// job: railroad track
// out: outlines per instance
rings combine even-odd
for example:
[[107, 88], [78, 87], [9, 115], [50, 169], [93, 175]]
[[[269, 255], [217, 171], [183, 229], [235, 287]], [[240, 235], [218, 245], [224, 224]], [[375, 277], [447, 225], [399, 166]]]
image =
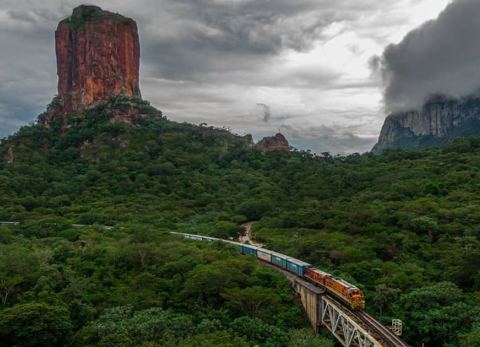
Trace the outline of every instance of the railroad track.
[[366, 325], [370, 328], [377, 334], [387, 343], [389, 347], [411, 347], [403, 341], [397, 336], [387, 328], [364, 311], [360, 311], [355, 313], [356, 317], [357, 317]]

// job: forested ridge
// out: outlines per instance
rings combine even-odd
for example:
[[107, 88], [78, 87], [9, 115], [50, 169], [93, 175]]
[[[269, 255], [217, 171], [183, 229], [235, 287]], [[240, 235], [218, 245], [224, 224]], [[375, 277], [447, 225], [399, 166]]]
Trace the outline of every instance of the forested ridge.
[[245, 138], [211, 127], [176, 123], [159, 116], [140, 119], [134, 124], [112, 123], [107, 106], [99, 107], [68, 119], [68, 124], [53, 122], [48, 128], [35, 125], [24, 127], [0, 144], [0, 220], [20, 222], [15, 226], [0, 226], [0, 345], [16, 346], [334, 346], [329, 335], [312, 337], [308, 324], [284, 277], [223, 245], [188, 242], [169, 235], [169, 231], [192, 232], [224, 238], [239, 236], [244, 222], [254, 221], [253, 236], [268, 248], [297, 257], [356, 284], [366, 293], [367, 311], [387, 324], [392, 317], [404, 320], [404, 338], [414, 346], [480, 346], [480, 208], [480, 138], [465, 138], [439, 149], [388, 151], [381, 155], [368, 154], [344, 156], [316, 155], [303, 151], [263, 154], [251, 148]]

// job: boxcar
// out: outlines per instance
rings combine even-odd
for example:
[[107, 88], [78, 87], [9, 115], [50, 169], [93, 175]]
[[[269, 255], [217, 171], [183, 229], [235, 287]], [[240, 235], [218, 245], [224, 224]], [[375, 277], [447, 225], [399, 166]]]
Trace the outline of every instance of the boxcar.
[[187, 238], [195, 240], [202, 240], [202, 236], [191, 234], [185, 234], [185, 238]]
[[300, 276], [304, 276], [305, 270], [311, 266], [310, 264], [304, 262], [294, 258], [287, 258], [286, 261], [286, 269]]
[[242, 245], [241, 250], [242, 253], [244, 254], [257, 255], [257, 248], [252, 246], [244, 245]]
[[210, 241], [208, 242], [212, 241], [216, 241], [220, 239], [204, 236], [202, 236], [202, 240], [205, 241]]
[[273, 253], [272, 251], [271, 258], [271, 263], [282, 268], [287, 269], [287, 263], [286, 258], [284, 255], [277, 253]]
[[272, 262], [272, 257], [271, 252], [270, 252], [267, 250], [259, 248], [258, 250], [257, 248], [257, 258], [267, 262], [270, 263]]

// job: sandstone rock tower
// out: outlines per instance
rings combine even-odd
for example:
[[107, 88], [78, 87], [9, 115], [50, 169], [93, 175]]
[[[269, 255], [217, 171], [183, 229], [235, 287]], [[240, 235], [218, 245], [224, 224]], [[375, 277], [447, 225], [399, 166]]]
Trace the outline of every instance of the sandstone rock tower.
[[82, 5], [74, 9], [71, 17], [67, 18], [60, 22], [55, 33], [58, 81], [57, 114], [66, 115], [79, 112], [107, 100], [112, 96], [122, 95], [140, 98], [139, 80], [140, 48], [136, 22], [129, 18], [103, 10], [99, 7]]

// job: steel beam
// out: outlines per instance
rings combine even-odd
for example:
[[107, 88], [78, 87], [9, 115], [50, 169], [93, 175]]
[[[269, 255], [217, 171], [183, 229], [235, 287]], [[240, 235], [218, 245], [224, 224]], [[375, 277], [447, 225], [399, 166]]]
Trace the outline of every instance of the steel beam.
[[354, 318], [349, 315], [342, 306], [337, 304], [332, 300], [326, 296], [321, 296], [321, 324], [325, 326], [336, 338], [344, 347], [380, 347], [385, 346], [380, 342], [365, 329], [354, 320]]

